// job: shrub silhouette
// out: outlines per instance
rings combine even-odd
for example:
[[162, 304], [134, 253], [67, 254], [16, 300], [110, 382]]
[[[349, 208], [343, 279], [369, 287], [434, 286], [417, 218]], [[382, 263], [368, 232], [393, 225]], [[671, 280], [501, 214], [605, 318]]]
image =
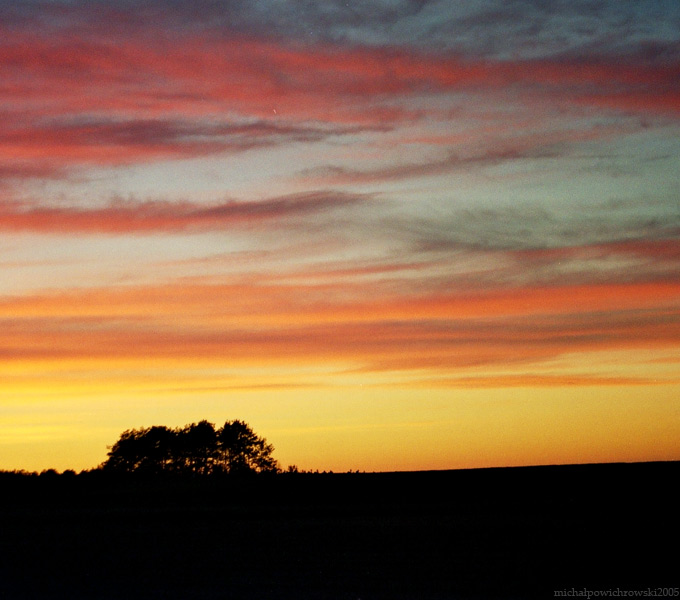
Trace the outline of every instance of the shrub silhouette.
[[211, 475], [223, 473], [246, 473], [275, 472], [279, 470], [277, 461], [272, 457], [273, 446], [260, 437], [242, 420], [227, 421], [219, 430], [210, 422], [205, 420], [174, 429], [162, 426], [127, 430], [123, 432], [117, 442], [109, 448], [108, 458], [100, 467], [105, 471], [113, 472], [136, 473], [148, 475], [170, 474], [191, 475]]

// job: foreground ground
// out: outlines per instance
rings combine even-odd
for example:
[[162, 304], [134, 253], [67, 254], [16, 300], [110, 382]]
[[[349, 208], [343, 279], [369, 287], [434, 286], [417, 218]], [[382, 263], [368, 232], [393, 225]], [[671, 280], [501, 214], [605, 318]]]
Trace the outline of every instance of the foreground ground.
[[674, 548], [678, 538], [678, 519], [673, 482], [678, 479], [680, 463], [573, 466], [391, 474], [282, 475], [272, 478], [163, 482], [70, 477], [2, 480], [0, 528], [0, 598], [99, 598], [279, 600], [355, 600], [555, 597], [555, 591], [614, 590], [655, 590], [680, 586]]

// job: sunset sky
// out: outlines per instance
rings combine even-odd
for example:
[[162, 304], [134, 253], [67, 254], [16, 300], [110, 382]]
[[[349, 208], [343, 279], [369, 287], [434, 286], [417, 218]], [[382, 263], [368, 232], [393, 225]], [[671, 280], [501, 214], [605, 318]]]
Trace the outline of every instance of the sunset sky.
[[0, 469], [87, 469], [100, 464], [123, 429], [242, 419], [273, 444], [280, 464], [315, 470], [420, 470], [512, 465], [680, 459], [680, 1], [332, 0], [0, 0]]

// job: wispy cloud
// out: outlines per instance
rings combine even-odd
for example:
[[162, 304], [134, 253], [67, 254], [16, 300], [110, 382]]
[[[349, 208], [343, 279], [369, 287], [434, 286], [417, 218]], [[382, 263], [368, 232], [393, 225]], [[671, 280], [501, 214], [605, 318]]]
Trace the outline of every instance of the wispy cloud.
[[436, 154], [425, 161], [415, 162], [395, 162], [378, 166], [361, 168], [327, 165], [304, 170], [299, 175], [300, 179], [308, 184], [342, 185], [353, 184], [371, 184], [443, 175], [522, 161], [528, 162], [572, 157], [575, 147], [584, 142], [609, 139], [638, 129], [640, 124], [620, 123], [607, 126], [597, 125], [589, 126], [583, 125], [576, 130], [570, 122], [556, 123], [554, 119], [548, 128], [544, 119], [533, 119], [529, 122], [524, 114], [514, 118], [500, 111], [494, 115], [461, 115], [457, 118], [482, 121], [482, 126], [448, 135], [413, 137], [406, 135], [389, 142], [383, 142], [384, 146], [392, 149], [401, 145], [413, 148], [416, 155], [425, 148], [438, 150]]
[[[680, 11], [674, 2], [641, 1], [625, 6], [613, 1], [592, 2], [588, 0], [507, 2], [498, 0], [480, 2], [452, 3], [445, 0], [401, 0], [367, 3], [316, 2], [311, 0], [254, 0], [250, 2], [227, 0], [197, 0], [189, 6], [166, 0], [122, 0], [114, 6], [103, 0], [55, 1], [29, 0], [19, 3], [4, 0], [0, 6], [5, 21], [13, 26], [30, 25], [51, 33], [70, 28], [82, 34], [89, 31], [96, 36], [108, 30], [107, 25], [115, 24], [118, 30], [145, 30], [150, 23], [173, 34], [188, 31], [227, 36], [239, 32], [279, 39], [292, 39], [307, 44], [326, 43], [379, 46], [394, 45], [425, 49], [442, 49], [468, 55], [491, 57], [517, 56], [522, 57], [573, 55], [578, 56], [642, 55], [658, 59], [673, 49], [680, 20]], [[612, 31], [621, 33], [614, 38]]]
[[[330, 21], [346, 33], [323, 35], [300, 45], [280, 33], [266, 35], [274, 21], [259, 2], [249, 9], [239, 4], [201, 4], [184, 28], [171, 15], [185, 13], [172, 2], [124, 3], [114, 10], [100, 3], [39, 3], [54, 19], [32, 16], [31, 11], [0, 7], [12, 15], [0, 44], [0, 62], [5, 70], [0, 90], [5, 116], [0, 132], [0, 159], [11, 166], [19, 159], [50, 161], [54, 165], [100, 162], [108, 163], [201, 155], [299, 141], [322, 141], [352, 125], [370, 130], [430, 119], [441, 109], [441, 99], [430, 107], [410, 105], [405, 99], [426, 95], [453, 94], [493, 95], [501, 102], [512, 88], [512, 102], [530, 106], [549, 105], [559, 110], [580, 105], [606, 113], [675, 116], [680, 110], [680, 58], [677, 52], [658, 50], [653, 58], [624, 61], [611, 49], [588, 59], [546, 54], [528, 57], [444, 51], [378, 42], [368, 34], [362, 39], [350, 22], [338, 25], [341, 15], [358, 25], [366, 17], [376, 32], [379, 17], [396, 25], [414, 18], [426, 32], [433, 28], [427, 12], [442, 6], [437, 3], [387, 5], [353, 11], [307, 8], [301, 23], [322, 25], [327, 33]], [[461, 23], [489, 20], [489, 13], [461, 15], [454, 9], [450, 22]], [[157, 11], [161, 18], [156, 28], [145, 26], [135, 11]], [[221, 32], [217, 15], [249, 24], [239, 34], [233, 27]], [[504, 28], [510, 24], [510, 12], [499, 7], [493, 15]], [[293, 15], [292, 4], [281, 3], [277, 16]], [[430, 172], [450, 167], [450, 159], [429, 166]], [[491, 153], [512, 158], [521, 148], [502, 152], [492, 148]], [[103, 27], [113, 19], [126, 25], [118, 28]], [[395, 177], [399, 168], [375, 176]], [[191, 27], [205, 17], [207, 25], [202, 28]], [[551, 13], [541, 4], [538, 13]]]
[[45, 207], [35, 203], [6, 202], [0, 205], [0, 228], [9, 231], [28, 231], [48, 233], [105, 234], [164, 233], [215, 230], [270, 221], [280, 222], [293, 217], [316, 215], [369, 201], [371, 196], [363, 194], [352, 194], [329, 191], [318, 191], [256, 201], [230, 201], [209, 205], [201, 205], [189, 202], [175, 203], [160, 201], [135, 202], [129, 201], [116, 201], [99, 208], [61, 207]]
[[[607, 351], [671, 349], [676, 346], [680, 328], [678, 313], [679, 288], [676, 282], [510, 288], [492, 291], [397, 295], [388, 286], [363, 283], [369, 288], [350, 300], [347, 285], [196, 284], [75, 291], [20, 298], [5, 298], [0, 305], [2, 328], [0, 351], [5, 361], [182, 360], [185, 365], [222, 364], [249, 366], [276, 364], [289, 367], [332, 365], [411, 374], [416, 377], [448, 375], [466, 378], [466, 369], [482, 366], [494, 368], [519, 367], [530, 373], [549, 360], [568, 355]], [[480, 377], [479, 385], [489, 385]], [[593, 373], [596, 378], [607, 374]]]
[[415, 216], [393, 221], [394, 227], [402, 230], [405, 237], [424, 250], [439, 251], [464, 249], [515, 250], [578, 247], [623, 243], [629, 241], [675, 239], [680, 233], [680, 212], [671, 197], [656, 199], [652, 202], [608, 201], [586, 205], [575, 204], [565, 207], [544, 205], [528, 202], [522, 205], [433, 208], [429, 218]]
[[0, 176], [16, 178], [23, 177], [52, 176], [65, 172], [66, 167], [82, 165], [120, 165], [166, 159], [197, 157], [210, 154], [242, 152], [257, 148], [275, 147], [298, 142], [315, 142], [352, 133], [352, 128], [282, 124], [269, 121], [235, 119], [231, 123], [212, 120], [179, 118], [145, 119], [80, 115], [76, 117], [55, 118], [36, 123], [32, 121], [19, 126], [7, 125], [0, 141], [0, 160], [7, 161], [0, 171]]

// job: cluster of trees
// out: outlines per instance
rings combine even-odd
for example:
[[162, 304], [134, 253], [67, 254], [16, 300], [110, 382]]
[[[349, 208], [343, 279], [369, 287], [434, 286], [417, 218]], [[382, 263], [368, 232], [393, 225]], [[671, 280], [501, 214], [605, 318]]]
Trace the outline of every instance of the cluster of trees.
[[272, 456], [273, 446], [255, 434], [247, 424], [239, 420], [227, 421], [222, 427], [216, 428], [214, 424], [205, 420], [177, 428], [162, 426], [125, 430], [114, 445], [109, 448], [108, 458], [101, 466], [102, 471], [157, 475], [162, 474], [201, 475], [279, 472], [278, 462]]

